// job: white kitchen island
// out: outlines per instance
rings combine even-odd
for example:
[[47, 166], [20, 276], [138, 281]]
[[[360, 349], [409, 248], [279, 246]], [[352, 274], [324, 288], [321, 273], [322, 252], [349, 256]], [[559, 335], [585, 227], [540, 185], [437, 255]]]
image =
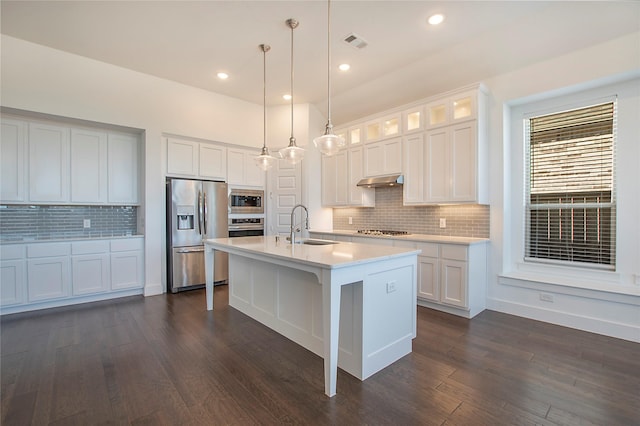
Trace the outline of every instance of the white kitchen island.
[[206, 283], [207, 310], [213, 309], [213, 286], [214, 250], [229, 252], [229, 305], [239, 310], [320, 356], [324, 359], [325, 393], [329, 396], [335, 395], [338, 366], [362, 381], [412, 351], [412, 340], [416, 335], [416, 310], [417, 256], [421, 251], [416, 249], [340, 242], [335, 244], [321, 245], [292, 244], [270, 237], [219, 238], [205, 241]]

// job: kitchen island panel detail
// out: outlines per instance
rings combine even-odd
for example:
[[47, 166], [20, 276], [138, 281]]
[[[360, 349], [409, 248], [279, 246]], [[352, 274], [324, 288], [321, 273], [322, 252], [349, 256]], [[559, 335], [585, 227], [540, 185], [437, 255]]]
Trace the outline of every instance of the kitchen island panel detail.
[[[229, 252], [230, 279], [229, 304], [324, 358], [325, 395], [335, 396], [338, 365], [362, 381], [412, 351], [412, 340], [416, 334], [416, 277], [418, 249], [348, 243], [337, 243], [322, 245], [289, 244], [270, 237], [241, 237], [205, 240], [207, 287], [207, 309], [213, 309], [213, 271], [215, 267], [214, 249]], [[257, 294], [261, 295], [260, 308], [256, 302]], [[234, 294], [242, 294], [244, 298], [237, 298]]]

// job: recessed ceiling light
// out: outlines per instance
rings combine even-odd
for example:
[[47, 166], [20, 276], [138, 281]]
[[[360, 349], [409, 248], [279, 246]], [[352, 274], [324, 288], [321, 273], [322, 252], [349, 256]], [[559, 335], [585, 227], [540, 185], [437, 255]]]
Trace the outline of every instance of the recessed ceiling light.
[[218, 78], [224, 80], [228, 78], [230, 76], [227, 73], [223, 72], [218, 72], [217, 75]]
[[350, 65], [345, 63], [339, 65], [339, 69], [342, 71], [348, 71], [350, 69]]
[[283, 98], [283, 99], [287, 100], [291, 100], [292, 96], [290, 94], [286, 94], [282, 96]]
[[441, 14], [435, 14], [428, 18], [428, 23], [432, 25], [437, 25], [443, 22], [444, 20], [444, 16]]

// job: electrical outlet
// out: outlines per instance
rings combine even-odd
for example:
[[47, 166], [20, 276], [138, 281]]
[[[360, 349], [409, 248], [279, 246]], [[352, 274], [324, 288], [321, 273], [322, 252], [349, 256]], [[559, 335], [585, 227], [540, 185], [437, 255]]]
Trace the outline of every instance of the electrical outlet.
[[541, 301], [549, 302], [553, 303], [554, 301], [554, 297], [552, 294], [546, 293], [540, 293], [540, 295], [539, 296]]
[[351, 225], [353, 224], [353, 219], [352, 217], [348, 217], [348, 224]]
[[440, 218], [439, 221], [439, 227], [442, 228], [446, 228], [446, 218]]
[[91, 220], [89, 219], [84, 219], [83, 222], [83, 227], [86, 228], [90, 228], [91, 226]]
[[391, 281], [386, 283], [386, 287], [387, 293], [391, 293], [396, 291], [396, 281]]

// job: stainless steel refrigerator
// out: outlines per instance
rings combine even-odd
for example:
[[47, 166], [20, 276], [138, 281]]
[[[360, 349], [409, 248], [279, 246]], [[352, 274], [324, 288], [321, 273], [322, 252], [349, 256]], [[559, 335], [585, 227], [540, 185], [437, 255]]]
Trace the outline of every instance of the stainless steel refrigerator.
[[[175, 293], [182, 290], [198, 288], [202, 287], [205, 283], [204, 251], [203, 240], [212, 238], [228, 237], [228, 200], [227, 183], [220, 182], [180, 179], [167, 179], [166, 184], [167, 260], [167, 281], [168, 291]], [[228, 277], [228, 257], [227, 253], [216, 251], [215, 256], [214, 282], [219, 283], [227, 282]]]

